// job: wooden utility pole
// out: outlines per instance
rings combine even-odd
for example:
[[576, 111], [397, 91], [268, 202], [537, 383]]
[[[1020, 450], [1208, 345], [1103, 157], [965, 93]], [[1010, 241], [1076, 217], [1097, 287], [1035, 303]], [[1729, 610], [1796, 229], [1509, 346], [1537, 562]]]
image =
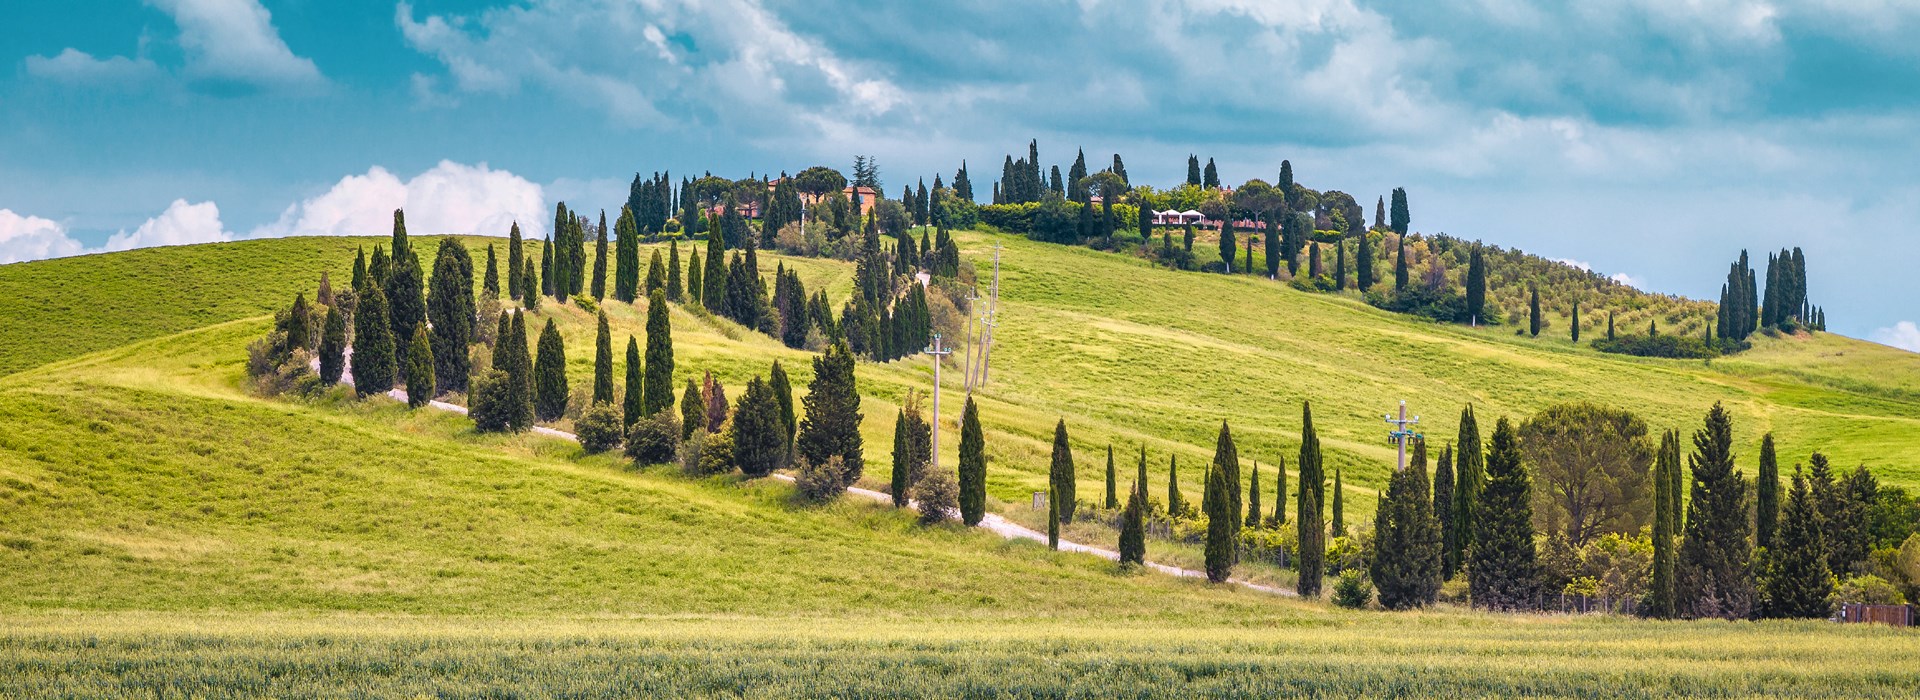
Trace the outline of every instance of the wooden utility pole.
[[936, 332], [932, 344], [921, 352], [934, 356], [934, 381], [932, 395], [933, 415], [931, 437], [931, 467], [937, 471], [939, 466], [940, 448], [940, 434], [941, 428], [940, 413], [941, 366], [945, 357], [952, 355], [952, 350], [943, 347], [941, 336]]
[[1000, 263], [1000, 257], [1003, 246], [996, 244], [994, 248], [994, 276], [991, 288], [989, 302], [989, 309], [983, 335], [981, 368], [978, 382], [981, 386], [989, 381], [990, 363], [990, 354], [993, 342], [993, 336], [992, 329], [997, 326], [997, 302], [999, 295]]
[[1409, 426], [1417, 424], [1420, 420], [1417, 415], [1410, 419], [1407, 416], [1407, 408], [1405, 400], [1399, 402], [1398, 415], [1397, 419], [1392, 415], [1384, 416], [1385, 422], [1394, 425], [1396, 429], [1389, 432], [1389, 439], [1397, 445], [1398, 449], [1397, 471], [1404, 471], [1406, 464], [1406, 448], [1409, 441], [1424, 437], [1409, 430]]
[[969, 322], [965, 338], [966, 352], [963, 367], [964, 377], [963, 386], [970, 392], [973, 386], [973, 370], [974, 330], [973, 325], [976, 314], [976, 304], [979, 299], [976, 288], [970, 292], [968, 314]]

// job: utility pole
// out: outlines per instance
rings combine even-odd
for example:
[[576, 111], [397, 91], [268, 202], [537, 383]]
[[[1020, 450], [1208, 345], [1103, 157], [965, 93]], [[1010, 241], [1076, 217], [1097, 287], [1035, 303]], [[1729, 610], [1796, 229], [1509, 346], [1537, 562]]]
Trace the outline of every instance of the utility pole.
[[1408, 427], [1418, 423], [1420, 419], [1417, 415], [1410, 419], [1407, 416], [1407, 410], [1406, 401], [1399, 401], [1398, 418], [1392, 415], [1384, 415], [1385, 422], [1394, 425], [1396, 429], [1389, 432], [1389, 440], [1397, 445], [1398, 449], [1397, 471], [1404, 471], [1406, 464], [1406, 450], [1407, 444], [1410, 440], [1423, 439], [1422, 435], [1412, 432]]
[[973, 386], [973, 367], [974, 333], [973, 324], [975, 316], [976, 302], [980, 299], [976, 288], [970, 291], [968, 300], [969, 304], [968, 313], [969, 322], [965, 338], [966, 348], [965, 360], [963, 365], [964, 377], [963, 384], [966, 390], [970, 392]]
[[941, 429], [940, 414], [940, 382], [941, 366], [945, 357], [950, 356], [953, 351], [943, 347], [941, 335], [935, 332], [932, 344], [921, 352], [934, 356], [933, 415], [931, 437], [931, 468], [938, 470], [940, 453], [939, 438]]
[[997, 326], [997, 302], [999, 295], [1000, 265], [1000, 257], [1003, 246], [996, 244], [994, 248], [994, 276], [990, 293], [988, 318], [985, 322], [986, 328], [983, 334], [982, 359], [979, 377], [979, 384], [984, 385], [989, 380], [990, 360], [990, 353], [993, 340], [992, 329]]

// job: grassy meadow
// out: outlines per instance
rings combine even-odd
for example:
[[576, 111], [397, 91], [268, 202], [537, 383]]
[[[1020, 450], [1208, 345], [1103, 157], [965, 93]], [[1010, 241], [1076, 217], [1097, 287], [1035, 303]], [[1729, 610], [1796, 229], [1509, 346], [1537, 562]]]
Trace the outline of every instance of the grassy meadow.
[[[2, 266], [0, 270], [0, 470], [0, 697], [371, 697], [834, 696], [1167, 697], [1213, 696], [1906, 697], [1920, 694], [1920, 646], [1911, 632], [1820, 623], [1655, 623], [1621, 618], [1487, 615], [1446, 607], [1409, 615], [1358, 611], [1145, 573], [955, 527], [920, 529], [903, 512], [851, 499], [813, 508], [772, 480], [692, 479], [538, 436], [476, 435], [465, 418], [337, 392], [310, 399], [261, 399], [243, 389], [245, 346], [271, 325], [266, 314], [327, 272], [344, 286], [355, 248], [380, 239], [306, 238], [173, 248]], [[1463, 402], [1475, 404], [1483, 423], [1578, 398], [1635, 409], [1655, 428], [1692, 428], [1713, 400], [1732, 408], [1746, 468], [1763, 430], [1777, 433], [1787, 463], [1820, 449], [1843, 465], [1866, 462], [1886, 481], [1920, 488], [1920, 364], [1913, 355], [1833, 335], [1757, 340], [1752, 352], [1707, 363], [1605, 356], [1566, 342], [1419, 322], [1372, 309], [1349, 297], [1307, 294], [1256, 278], [1169, 272], [1124, 256], [963, 231], [963, 255], [989, 276], [991, 244], [1004, 245], [1001, 317], [991, 383], [978, 393], [988, 440], [990, 508], [1030, 525], [1045, 520], [1026, 503], [1044, 484], [1053, 423], [1064, 416], [1073, 434], [1083, 502], [1099, 498], [1107, 443], [1130, 480], [1139, 444], [1149, 448], [1150, 489], [1164, 495], [1168, 454], [1178, 454], [1184, 493], [1194, 498], [1220, 421], [1231, 423], [1243, 458], [1269, 465], [1297, 450], [1301, 400], [1311, 400], [1330, 464], [1345, 471], [1349, 524], [1368, 518], [1392, 459], [1380, 415], [1405, 398], [1432, 440], [1445, 441]], [[710, 369], [733, 396], [778, 358], [804, 393], [811, 356], [717, 318], [673, 308], [677, 387]], [[893, 413], [907, 390], [932, 382], [928, 359], [859, 365], [870, 487], [884, 484]], [[562, 329], [574, 387], [590, 386], [593, 316], [550, 301], [534, 319]], [[765, 272], [783, 261], [838, 303], [851, 293], [851, 264], [765, 255]], [[608, 301], [619, 363], [628, 333], [644, 339], [644, 308]], [[960, 380], [951, 368], [945, 382], [944, 465], [956, 459]], [[1069, 526], [1068, 538], [1112, 547], [1112, 529], [1087, 521]], [[1199, 550], [1154, 540], [1149, 557], [1192, 566]], [[1249, 564], [1247, 578], [1288, 584], [1290, 573]]]

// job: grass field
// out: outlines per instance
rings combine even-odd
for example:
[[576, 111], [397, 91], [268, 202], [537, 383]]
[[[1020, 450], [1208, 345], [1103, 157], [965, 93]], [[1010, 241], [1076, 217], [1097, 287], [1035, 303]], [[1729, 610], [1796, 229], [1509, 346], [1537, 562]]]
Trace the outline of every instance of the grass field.
[[[263, 313], [316, 282], [322, 268], [345, 280], [354, 248], [377, 239], [286, 239], [0, 266], [0, 290], [46, 289], [0, 313], [0, 591], [0, 696], [143, 696], [838, 696], [1176, 697], [1262, 694], [1448, 696], [1915, 696], [1920, 645], [1910, 633], [1812, 623], [1651, 623], [1624, 619], [1492, 616], [1445, 608], [1418, 614], [1365, 613], [1116, 568], [1104, 561], [954, 528], [921, 530], [905, 514], [855, 500], [807, 508], [784, 485], [727, 478], [689, 480], [662, 466], [642, 469], [540, 436], [476, 436], [464, 418], [384, 401], [259, 399], [241, 389], [245, 345], [269, 326]], [[1231, 421], [1244, 457], [1267, 463], [1296, 449], [1300, 399], [1312, 398], [1330, 462], [1347, 470], [1349, 523], [1363, 520], [1391, 459], [1378, 415], [1405, 397], [1435, 438], [1451, 433], [1460, 403], [1473, 400], [1484, 422], [1577, 397], [1636, 409], [1657, 427], [1691, 428], [1715, 399], [1733, 408], [1743, 445], [1773, 429], [1788, 460], [1822, 448], [1843, 464], [1867, 461], [1889, 482], [1920, 486], [1916, 356], [1835, 336], [1760, 340], [1751, 353], [1710, 363], [1607, 357], [1570, 344], [1410, 321], [1341, 297], [1305, 294], [1257, 279], [1163, 271], [1120, 256], [963, 232], [964, 251], [986, 272], [985, 247], [1006, 245], [995, 381], [981, 393], [990, 461], [990, 507], [1033, 525], [1026, 494], [1043, 488], [1052, 423], [1064, 415], [1073, 431], [1083, 501], [1096, 498], [1109, 440], [1129, 477], [1136, 444], [1150, 447], [1152, 489], [1163, 494], [1167, 453], [1180, 455], [1185, 493], [1194, 496], [1220, 420]], [[778, 358], [803, 392], [810, 356], [729, 324], [675, 308], [676, 384], [711, 369], [733, 394]], [[871, 486], [884, 483], [893, 409], [906, 390], [932, 380], [926, 359], [859, 366]], [[591, 316], [550, 302], [541, 313], [564, 329], [576, 387], [591, 377]], [[831, 261], [787, 260], [837, 301], [850, 293], [851, 266]], [[642, 330], [642, 309], [609, 302], [617, 343]], [[159, 276], [185, 265], [191, 260], [204, 293], [170, 292]], [[944, 460], [954, 460], [959, 382], [950, 371]], [[1198, 552], [1156, 540], [1151, 557], [1192, 565]], [[1068, 536], [1111, 547], [1110, 529], [1079, 522]], [[1253, 579], [1286, 582], [1287, 573], [1250, 566]]]

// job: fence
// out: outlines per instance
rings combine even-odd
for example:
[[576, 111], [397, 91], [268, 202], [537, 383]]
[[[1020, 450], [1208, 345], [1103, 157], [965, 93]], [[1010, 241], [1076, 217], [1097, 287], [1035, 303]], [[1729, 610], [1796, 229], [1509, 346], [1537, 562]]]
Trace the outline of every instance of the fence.
[[1907, 627], [1912, 625], [1912, 607], [1904, 605], [1873, 605], [1857, 603], [1843, 603], [1840, 610], [1833, 619], [1839, 622], [1862, 623], [1883, 623], [1898, 627]]
[[1638, 598], [1631, 597], [1592, 596], [1562, 593], [1557, 596], [1559, 612], [1569, 614], [1589, 614], [1594, 613], [1628, 615], [1637, 615]]

